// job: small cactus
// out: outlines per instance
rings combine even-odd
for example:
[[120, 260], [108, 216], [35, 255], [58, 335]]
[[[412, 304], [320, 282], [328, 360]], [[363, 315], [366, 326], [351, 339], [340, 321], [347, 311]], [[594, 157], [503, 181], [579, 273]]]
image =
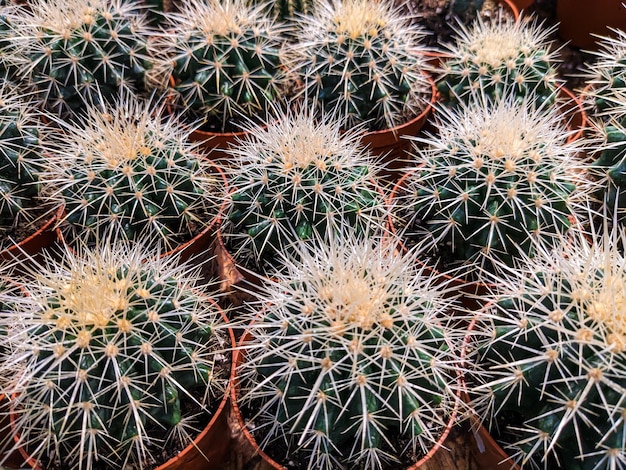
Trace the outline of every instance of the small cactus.
[[86, 106], [110, 102], [123, 90], [128, 94], [132, 91], [146, 89], [146, 73], [153, 65], [148, 53], [147, 46], [149, 34], [144, 18], [133, 4], [117, 0], [30, 0], [27, 8], [19, 8], [13, 22], [12, 39], [17, 45], [24, 61], [23, 78], [39, 95], [45, 109], [66, 118], [79, 114]]
[[440, 255], [446, 254], [459, 263], [465, 263], [469, 275], [477, 267], [494, 273], [501, 264], [510, 265], [522, 253], [532, 253], [533, 241], [550, 245], [568, 230], [579, 206], [584, 204], [589, 191], [577, 156], [584, 143], [580, 140], [567, 141], [573, 131], [567, 131], [558, 111], [553, 109], [538, 109], [526, 100], [519, 105], [515, 96], [493, 101], [479, 93], [470, 104], [454, 108], [439, 108], [437, 125], [438, 133], [418, 140], [423, 146], [415, 149], [415, 168], [406, 178], [405, 193], [394, 210], [408, 218], [411, 229], [430, 238]]
[[270, 17], [263, 6], [251, 6], [244, 0], [183, 0], [178, 12], [169, 14], [169, 33], [164, 36], [165, 61], [163, 65], [174, 81], [175, 103], [184, 108], [184, 112], [194, 118], [202, 119], [204, 124], [216, 126], [218, 132], [237, 130], [236, 121], [247, 118], [265, 117], [265, 113], [282, 98], [286, 81], [279, 53], [279, 49], [284, 41], [284, 27]]
[[598, 51], [593, 52], [595, 59], [588, 67], [586, 76], [589, 87], [585, 89], [585, 96], [591, 100], [591, 114], [597, 117], [610, 119], [615, 109], [623, 111], [623, 105], [626, 101], [626, 32], [619, 30], [613, 30], [614, 37], [601, 37], [598, 43], [599, 47]]
[[[250, 417], [264, 436], [261, 447], [275, 440], [286, 446], [285, 455], [273, 455], [279, 461], [299, 459], [306, 468], [327, 469], [377, 469], [400, 464], [403, 455], [419, 456], [427, 452], [440, 437], [455, 407], [456, 367], [458, 361], [451, 332], [444, 324], [454, 301], [446, 297], [436, 275], [427, 272], [416, 260], [416, 251], [404, 255], [378, 238], [345, 234], [328, 242], [316, 239], [313, 244], [302, 243], [297, 258], [286, 259], [284, 267], [259, 295], [264, 315], [250, 311], [249, 340], [241, 345], [245, 360], [239, 368], [242, 390], [241, 405], [250, 407]], [[397, 436], [403, 444], [396, 443], [392, 436]]]
[[513, 94], [521, 101], [531, 96], [541, 106], [547, 107], [544, 102], [554, 102], [559, 84], [556, 74], [556, 53], [551, 50], [547, 38], [554, 30], [527, 18], [523, 18], [516, 21], [502, 17], [497, 21], [486, 22], [479, 15], [470, 26], [459, 24], [455, 42], [446, 46], [451, 57], [444, 62], [441, 73], [437, 80], [437, 87], [444, 102], [450, 106], [460, 101], [466, 102], [472, 98], [471, 90], [478, 89], [493, 98]]
[[41, 155], [42, 151], [40, 144], [40, 132], [42, 128], [35, 106], [27, 97], [21, 96], [17, 89], [8, 82], [2, 82], [0, 86], [0, 246], [4, 245], [4, 239], [18, 223], [31, 218], [29, 212], [42, 202], [38, 198], [40, 194], [40, 186], [37, 173], [43, 160]]
[[321, 104], [320, 108], [328, 112], [339, 112], [347, 117], [346, 128], [365, 123], [371, 131], [392, 128], [419, 114], [425, 106], [424, 96], [429, 95], [431, 88], [428, 77], [423, 73], [427, 68], [423, 53], [426, 49], [422, 42], [426, 33], [417, 25], [410, 22], [390, 1], [373, 2], [366, 0], [331, 0], [317, 4], [313, 15], [296, 18], [295, 42], [288, 50], [287, 60], [290, 70], [301, 77], [304, 87], [301, 93], [309, 102]]
[[577, 236], [552, 251], [542, 251], [531, 260], [527, 259], [499, 281], [504, 287], [492, 305], [487, 312], [481, 312], [479, 321], [483, 323], [488, 339], [479, 348], [478, 372], [470, 389], [481, 418], [495, 425], [498, 415], [507, 415], [506, 422], [499, 421], [500, 442], [521, 467], [536, 468], [593, 470], [611, 470], [626, 467], [626, 428], [624, 408], [626, 401], [626, 263], [623, 252], [626, 240], [622, 227], [611, 231], [606, 228], [603, 236]]
[[303, 109], [299, 111], [288, 111], [263, 125], [251, 126], [247, 137], [229, 151], [231, 166], [226, 169], [229, 191], [226, 223], [223, 230], [229, 245], [243, 263], [260, 269], [279, 252], [289, 249], [295, 241], [309, 239], [315, 233], [324, 234], [329, 230], [335, 230], [343, 226], [350, 226], [362, 234], [385, 225], [385, 203], [377, 182], [377, 167], [368, 151], [360, 146], [358, 134], [353, 131], [342, 133], [340, 121], [330, 116], [319, 120], [313, 116], [314, 112]]
[[47, 183], [49, 197], [56, 205], [65, 207], [64, 227], [69, 234], [69, 244], [78, 237], [91, 242], [103, 237], [113, 226], [130, 240], [139, 240], [143, 238], [159, 239], [170, 249], [216, 218], [217, 209], [210, 194], [216, 182], [210, 161], [197, 153], [197, 144], [191, 144], [187, 139], [189, 132], [180, 125], [175, 117], [163, 118], [163, 103], [139, 101], [131, 96], [105, 108], [89, 107], [81, 124], [59, 122], [65, 132], [56, 136], [57, 143], [50, 150], [51, 156], [45, 163], [43, 174]]
[[227, 347], [224, 323], [218, 307], [196, 290], [199, 273], [172, 258], [166, 259], [140, 245], [105, 243], [95, 249], [66, 250], [59, 262], [50, 254], [22, 280], [21, 292], [2, 291], [3, 308], [0, 312], [0, 343], [0, 376], [12, 379], [6, 387], [15, 413], [16, 447], [22, 447], [43, 468], [99, 469], [112, 468], [152, 468], [162, 456], [164, 442], [181, 448], [190, 443], [195, 419], [224, 394], [228, 376], [220, 376], [220, 351]]
[[[310, 15], [314, 11], [316, 0], [277, 0], [270, 2], [270, 11], [275, 18], [284, 21], [291, 21], [301, 15]], [[254, 0], [254, 4], [263, 4], [267, 5], [267, 2], [262, 0]]]

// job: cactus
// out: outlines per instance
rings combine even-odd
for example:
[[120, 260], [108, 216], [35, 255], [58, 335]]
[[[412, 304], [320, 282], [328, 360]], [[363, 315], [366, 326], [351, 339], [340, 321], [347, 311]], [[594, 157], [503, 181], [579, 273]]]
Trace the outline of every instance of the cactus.
[[419, 114], [426, 104], [422, 97], [430, 94], [429, 78], [424, 74], [426, 63], [422, 53], [427, 49], [422, 45], [425, 34], [421, 27], [410, 22], [392, 2], [371, 2], [367, 0], [332, 0], [318, 3], [312, 16], [297, 18], [296, 42], [288, 49], [287, 62], [290, 70], [301, 77], [304, 87], [301, 93], [308, 101], [321, 104], [320, 108], [328, 112], [337, 110], [347, 117], [346, 129], [365, 122], [370, 130], [392, 128]]
[[112, 101], [122, 91], [144, 90], [146, 83], [146, 73], [153, 65], [147, 49], [148, 33], [144, 18], [134, 5], [117, 0], [30, 0], [28, 7], [17, 10], [13, 25], [12, 38], [18, 46], [25, 63], [23, 77], [39, 94], [45, 108], [49, 111], [66, 118], [78, 114], [88, 105], [94, 105]]
[[600, 37], [598, 50], [593, 52], [595, 60], [587, 66], [586, 78], [591, 87], [586, 88], [584, 94], [591, 102], [592, 114], [603, 119], [610, 119], [615, 109], [623, 111], [623, 104], [626, 100], [626, 32], [615, 29], [612, 37]]
[[42, 201], [37, 199], [40, 195], [40, 187], [37, 174], [42, 161], [39, 137], [42, 126], [39, 120], [38, 114], [34, 105], [27, 97], [21, 96], [16, 88], [8, 82], [3, 82], [0, 86], [0, 245], [4, 245], [4, 240], [20, 222], [31, 220], [30, 212]]
[[76, 237], [92, 242], [104, 236], [112, 226], [120, 228], [127, 239], [158, 238], [170, 249], [216, 218], [217, 209], [210, 194], [216, 182], [211, 163], [197, 153], [197, 144], [192, 144], [187, 140], [190, 130], [182, 127], [174, 116], [163, 118], [163, 102], [154, 101], [144, 102], [128, 96], [102, 110], [98, 107], [88, 107], [82, 124], [58, 122], [66, 132], [58, 135], [43, 171], [47, 182], [49, 197], [57, 205], [66, 207], [64, 220], [71, 244]]
[[372, 232], [385, 225], [385, 204], [377, 182], [377, 167], [369, 153], [359, 145], [359, 136], [354, 131], [342, 133], [340, 120], [331, 116], [316, 121], [313, 111], [302, 110], [279, 113], [277, 119], [269, 121], [264, 125], [249, 126], [248, 137], [229, 151], [231, 167], [226, 169], [229, 186], [227, 220], [223, 231], [232, 250], [236, 252], [236, 258], [260, 270], [280, 252], [289, 249], [295, 241], [308, 239], [315, 233], [324, 234], [330, 229], [334, 230], [346, 225], [351, 226], [361, 233]]
[[469, 277], [482, 274], [473, 270], [477, 268], [496, 273], [500, 265], [510, 265], [522, 253], [533, 253], [533, 240], [546, 245], [552, 244], [568, 230], [578, 208], [584, 206], [591, 187], [584, 177], [583, 166], [576, 157], [585, 143], [581, 140], [567, 140], [573, 131], [567, 131], [556, 109], [538, 109], [526, 100], [518, 105], [515, 95], [492, 102], [484, 95], [476, 94], [472, 103], [456, 108], [439, 108], [437, 128], [439, 134], [417, 139], [425, 147], [415, 149], [415, 170], [406, 177], [405, 194], [394, 211], [406, 218], [405, 223], [414, 230], [429, 237], [439, 253], [462, 263]]
[[[151, 468], [161, 458], [165, 441], [181, 448], [189, 443], [195, 420], [193, 413], [206, 415], [211, 402], [223, 396], [228, 377], [220, 377], [219, 352], [228, 346], [219, 307], [195, 289], [200, 272], [178, 263], [176, 258], [159, 258], [158, 253], [139, 244], [105, 243], [94, 249], [66, 250], [59, 262], [50, 254], [22, 280], [22, 293], [2, 293], [10, 301], [0, 313], [0, 330], [8, 332], [0, 340], [8, 351], [0, 356], [1, 377], [14, 377], [7, 391], [14, 396], [16, 446], [22, 447], [44, 468], [102, 469], [107, 468]], [[174, 442], [178, 437], [185, 437], [182, 443]]]
[[166, 63], [162, 65], [170, 72], [174, 81], [175, 102], [184, 108], [184, 112], [195, 118], [202, 119], [207, 126], [214, 125], [218, 132], [238, 130], [235, 123], [243, 118], [265, 117], [265, 113], [282, 97], [287, 83], [282, 68], [279, 50], [284, 39], [284, 27], [270, 17], [261, 6], [251, 6], [244, 0], [184, 0], [179, 8], [180, 12], [168, 14], [170, 33], [164, 37]]
[[425, 454], [439, 438], [455, 406], [454, 390], [457, 379], [455, 369], [458, 359], [453, 348], [453, 334], [444, 323], [454, 301], [444, 296], [445, 288], [417, 262], [417, 252], [401, 255], [392, 243], [386, 244], [377, 237], [359, 237], [349, 232], [326, 242], [317, 238], [311, 243], [302, 242], [297, 256], [285, 259], [285, 268], [258, 295], [264, 306], [262, 318], [252, 311], [249, 316], [254, 319], [247, 328], [250, 339], [241, 345], [246, 358], [239, 368], [242, 390], [241, 405], [250, 409], [250, 416], [264, 437], [261, 447], [275, 440], [286, 445], [285, 455], [273, 456], [279, 461], [298, 459], [303, 467], [321, 469], [374, 469], [400, 463], [403, 456]]
[[472, 387], [477, 408], [485, 421], [494, 421], [500, 413], [509, 416], [505, 428], [499, 430], [502, 442], [518, 463], [531, 468], [594, 470], [624, 468], [626, 461], [626, 431], [624, 407], [626, 400], [626, 267], [623, 250], [626, 238], [622, 228], [605, 228], [604, 235], [580, 236], [570, 239], [553, 251], [542, 250], [533, 260], [527, 259], [500, 281], [505, 287], [496, 299], [488, 312], [482, 312], [479, 319], [484, 322], [488, 339], [480, 347], [479, 372]]
[[[272, 15], [276, 18], [283, 21], [290, 21], [301, 15], [310, 15], [314, 11], [316, 0], [277, 0], [270, 3], [269, 9]], [[267, 5], [268, 2], [260, 0], [254, 0], [253, 3]]]
[[471, 90], [479, 89], [493, 98], [514, 93], [521, 102], [528, 96], [536, 100], [540, 106], [554, 102], [559, 84], [555, 70], [556, 53], [551, 50], [547, 38], [554, 30], [527, 18], [523, 18], [516, 21], [502, 17], [497, 21], [487, 22], [479, 16], [469, 27], [459, 23], [455, 42], [446, 46], [451, 57], [442, 65], [442, 72], [436, 82], [443, 102], [451, 106], [459, 102], [466, 102], [472, 98]]

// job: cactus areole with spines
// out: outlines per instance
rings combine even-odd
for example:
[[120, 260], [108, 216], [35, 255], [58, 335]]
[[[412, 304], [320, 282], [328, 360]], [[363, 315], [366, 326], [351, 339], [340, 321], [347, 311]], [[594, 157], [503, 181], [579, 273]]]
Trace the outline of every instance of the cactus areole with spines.
[[430, 85], [427, 76], [423, 73], [426, 69], [423, 41], [425, 33], [420, 27], [410, 24], [400, 11], [389, 2], [372, 2], [365, 0], [333, 0], [317, 4], [313, 14], [297, 18], [296, 42], [288, 49], [287, 59], [290, 70], [301, 77], [305, 89], [300, 93], [309, 101], [321, 104], [320, 108], [328, 112], [336, 110], [347, 117], [346, 129], [365, 122], [369, 130], [380, 130], [394, 127], [419, 114], [426, 104], [421, 98], [430, 94]]
[[65, 207], [66, 228], [70, 239], [81, 238], [92, 241], [104, 237], [112, 225], [121, 229], [124, 236], [130, 240], [139, 240], [146, 237], [164, 242], [170, 249], [192, 234], [192, 228], [201, 228], [215, 218], [217, 211], [210, 196], [216, 177], [212, 174], [210, 161], [197, 153], [197, 145], [186, 140], [190, 131], [179, 124], [175, 117], [163, 118], [163, 103], [144, 103], [130, 96], [124, 100], [105, 109], [90, 107], [83, 124], [61, 123], [66, 131], [54, 147], [45, 170], [46, 177], [50, 182], [50, 198]]
[[242, 344], [245, 360], [241, 366], [242, 404], [249, 404], [250, 416], [263, 437], [262, 448], [273, 441], [288, 445], [285, 456], [272, 455], [280, 462], [298, 459], [303, 467], [321, 469], [364, 469], [397, 468], [403, 454], [423, 455], [434, 445], [443, 431], [454, 407], [455, 366], [456, 354], [451, 348], [451, 333], [444, 325], [452, 300], [444, 298], [442, 286], [437, 287], [435, 277], [420, 268], [413, 255], [400, 255], [393, 244], [386, 245], [379, 239], [343, 235], [326, 243], [319, 240], [303, 244], [297, 261], [285, 261], [285, 269], [259, 294], [264, 306], [261, 316], [251, 311], [250, 340]]
[[568, 141], [569, 134], [561, 120], [560, 114], [553, 109], [537, 109], [528, 99], [518, 104], [515, 95], [493, 101], [478, 93], [472, 103], [451, 109], [441, 107], [438, 112], [438, 135], [418, 139], [424, 146], [415, 149], [417, 169], [407, 177], [405, 197], [398, 201], [400, 207], [408, 208], [406, 216], [414, 220], [416, 230], [429, 236], [439, 251], [450, 253], [455, 261], [468, 263], [468, 268], [480, 267], [496, 273], [499, 265], [510, 265], [522, 253], [533, 253], [533, 242], [551, 245], [571, 227], [570, 217], [575, 217], [577, 208], [584, 205], [588, 190], [577, 155], [582, 145], [581, 141]]
[[550, 50], [548, 39], [554, 28], [546, 28], [535, 20], [523, 18], [516, 21], [502, 17], [495, 21], [487, 22], [479, 16], [471, 26], [459, 24], [455, 42], [446, 46], [451, 57], [442, 65], [442, 72], [436, 82], [442, 101], [451, 106], [460, 101], [467, 102], [472, 99], [471, 90], [478, 89], [493, 98], [513, 94], [521, 101], [529, 97], [536, 101], [538, 105], [544, 107], [555, 100], [559, 83], [556, 74], [556, 52]]
[[136, 5], [120, 0], [30, 0], [27, 8], [23, 8], [15, 15], [13, 37], [25, 62], [23, 76], [39, 95], [44, 108], [65, 118], [75, 117], [88, 105], [96, 105], [112, 101], [122, 89], [126, 91], [144, 91], [146, 84], [146, 72], [154, 66], [147, 50], [147, 43], [149, 35], [145, 19]]
[[384, 227], [385, 221], [384, 199], [377, 184], [377, 167], [369, 153], [360, 146], [358, 134], [354, 132], [342, 133], [339, 120], [331, 116], [318, 120], [311, 110], [288, 111], [264, 126], [250, 126], [248, 136], [228, 152], [232, 155], [232, 167], [227, 170], [229, 185], [227, 219], [224, 231], [229, 245], [236, 253], [238, 259], [260, 267], [279, 252], [289, 249], [294, 242], [311, 238], [315, 232], [322, 235], [348, 225], [363, 234]]
[[37, 175], [42, 160], [39, 136], [42, 127], [37, 115], [35, 105], [26, 97], [21, 96], [16, 88], [8, 82], [1, 82], [0, 87], [0, 246], [4, 245], [2, 234], [15, 228], [19, 221], [29, 220], [29, 210], [33, 209], [38, 203], [37, 198], [40, 194], [40, 186]]
[[[207, 410], [212, 400], [223, 397], [228, 375], [220, 376], [216, 352], [230, 346], [225, 340], [224, 321], [216, 304], [195, 291], [200, 274], [174, 259], [165, 259], [137, 244], [133, 246], [103, 242], [96, 250], [66, 250], [59, 262], [51, 255], [22, 281], [22, 292], [3, 291], [11, 302], [4, 302], [0, 317], [1, 343], [0, 369], [3, 377], [14, 377], [8, 386], [13, 395], [14, 429], [17, 444], [44, 468], [99, 469], [152, 467], [161, 458], [164, 446], [187, 446], [199, 431], [196, 419]], [[190, 405], [195, 416], [188, 415]]]
[[495, 419], [494, 414], [509, 414], [509, 423], [501, 429], [501, 441], [511, 456], [526, 468], [558, 468], [584, 470], [608, 470], [625, 467], [626, 458], [626, 261], [623, 256], [624, 236], [623, 229], [616, 225], [613, 231], [603, 235], [593, 234], [591, 242], [582, 236], [575, 240], [569, 240], [557, 250], [529, 260], [504, 280], [505, 288], [489, 312], [480, 313], [483, 321], [490, 321], [488, 342], [481, 346], [479, 386], [475, 389], [476, 407], [487, 423]]
[[252, 6], [244, 0], [183, 0], [178, 13], [168, 14], [170, 32], [165, 35], [168, 63], [165, 68], [170, 71], [174, 80], [175, 103], [193, 118], [202, 119], [205, 124], [217, 124], [216, 132], [228, 132], [238, 129], [233, 122], [258, 117], [265, 118], [265, 114], [283, 96], [283, 88], [286, 83], [279, 52], [284, 36], [284, 27], [270, 17], [263, 6]]

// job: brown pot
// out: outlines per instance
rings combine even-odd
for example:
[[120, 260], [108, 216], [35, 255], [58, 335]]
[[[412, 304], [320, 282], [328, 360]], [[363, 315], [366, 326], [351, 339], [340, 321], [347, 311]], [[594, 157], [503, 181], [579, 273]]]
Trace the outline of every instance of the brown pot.
[[9, 415], [8, 414], [10, 407], [8, 398], [4, 394], [0, 394], [0, 462], [4, 467], [15, 469], [19, 468], [24, 461], [19, 452], [15, 450], [8, 450], [8, 453], [4, 448], [6, 442], [7, 446], [11, 441], [11, 431]]
[[[231, 367], [228, 385], [217, 409], [209, 422], [193, 441], [175, 456], [159, 466], [154, 470], [223, 470], [231, 444], [231, 428], [229, 422], [231, 404], [230, 399], [231, 394], [230, 389], [235, 378], [235, 353], [231, 357]], [[25, 463], [35, 470], [44, 470], [29, 454], [19, 441], [20, 437], [15, 431], [15, 418], [12, 412], [10, 418], [14, 441], [19, 445], [18, 449], [21, 454], [20, 463]], [[228, 328], [231, 346], [234, 350], [236, 344], [235, 337], [232, 329]], [[220, 308], [220, 313], [224, 322], [228, 323], [228, 318]], [[207, 300], [217, 306], [216, 302], [207, 297]]]
[[622, 0], [557, 0], [556, 17], [559, 23], [558, 33], [561, 38], [578, 47], [589, 50], [598, 50], [597, 39], [591, 35], [614, 36], [609, 28], [614, 28], [626, 31], [626, 10], [622, 5]]
[[53, 245], [56, 240], [54, 228], [57, 218], [57, 214], [54, 214], [35, 232], [20, 242], [0, 251], [0, 262], [5, 261], [15, 261], [19, 260], [20, 263], [28, 263], [29, 256], [37, 255], [44, 249]]
[[[239, 431], [240, 437], [240, 451], [248, 461], [244, 468], [258, 470], [287, 470], [284, 466], [278, 463], [265, 453], [259, 446], [247, 427], [237, 402], [238, 384], [236, 370], [245, 360], [245, 343], [250, 340], [249, 332], [245, 331], [239, 342], [239, 346], [234, 352], [233, 357], [233, 361], [235, 365], [235, 376], [232, 382], [230, 391], [232, 404], [233, 416], [237, 423], [236, 427]], [[408, 467], [407, 470], [416, 470], [425, 465], [440, 449], [445, 449], [444, 444], [451, 430], [455, 423], [458, 410], [458, 403], [456, 403], [450, 418], [442, 434], [438, 440], [422, 458], [414, 464]], [[458, 388], [457, 397], [461, 396], [462, 387]], [[462, 379], [460, 374], [459, 382], [461, 383]]]

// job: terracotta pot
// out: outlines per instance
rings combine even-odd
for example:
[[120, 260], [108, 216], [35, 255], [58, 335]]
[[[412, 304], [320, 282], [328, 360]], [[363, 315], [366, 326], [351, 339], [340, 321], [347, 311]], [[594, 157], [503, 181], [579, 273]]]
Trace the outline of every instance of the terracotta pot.
[[431, 93], [429, 101], [420, 114], [411, 120], [395, 127], [378, 131], [372, 131], [364, 133], [361, 138], [361, 143], [369, 148], [375, 156], [380, 157], [380, 162], [384, 167], [379, 177], [388, 182], [395, 182], [400, 177], [402, 173], [401, 169], [407, 165], [406, 153], [412, 143], [406, 137], [416, 136], [425, 124], [434, 106], [437, 99], [437, 90], [434, 80], [428, 75], [428, 80], [431, 86]]
[[[284, 466], [278, 463], [265, 453], [259, 446], [253, 436], [247, 428], [245, 421], [237, 402], [238, 384], [237, 379], [236, 368], [240, 366], [245, 359], [245, 343], [250, 340], [250, 334], [246, 331], [241, 338], [237, 349], [235, 349], [233, 356], [233, 361], [235, 364], [235, 375], [230, 388], [233, 416], [242, 437], [243, 454], [251, 461], [246, 464], [244, 468], [258, 470], [287, 470]], [[437, 441], [423, 457], [413, 465], [407, 467], [407, 470], [416, 470], [424, 465], [433, 458], [436, 453], [442, 449], [445, 449], [444, 444], [451, 430], [455, 423], [458, 410], [458, 403], [456, 403], [450, 418], [443, 432]], [[461, 398], [462, 387], [458, 388], [457, 397]], [[462, 382], [461, 374], [459, 371], [459, 382]]]
[[[517, 3], [534, 3], [534, 0], [497, 0], [498, 3], [502, 3], [503, 9], [509, 11], [512, 15], [515, 21], [517, 21], [520, 15], [519, 10]], [[439, 68], [444, 61], [451, 57], [449, 53], [441, 51], [429, 51], [424, 54], [426, 57], [430, 65], [434, 67]]]
[[54, 214], [35, 232], [20, 242], [0, 251], [0, 262], [4, 261], [19, 260], [20, 263], [29, 263], [29, 256], [35, 256], [44, 249], [53, 245], [56, 240], [56, 235], [53, 227], [57, 220], [57, 214]]
[[[203, 254], [211, 252], [211, 247], [214, 242], [216, 227], [219, 227], [222, 215], [226, 207], [226, 200], [224, 199], [220, 207], [217, 215], [198, 233], [191, 239], [160, 255], [160, 257], [164, 257], [176, 255], [180, 255], [180, 262], [184, 262], [198, 258], [207, 258]], [[64, 206], [60, 206], [56, 215], [56, 220], [61, 221], [57, 225], [54, 232], [57, 240], [62, 244], [67, 246], [72, 250], [74, 249], [66, 242], [61, 225], [66, 215]], [[224, 173], [217, 165], [211, 164], [211, 170], [218, 174], [226, 191], [228, 182]]]
[[583, 101], [580, 97], [573, 94], [571, 90], [563, 86], [558, 90], [559, 107], [566, 121], [567, 126], [570, 131], [577, 131], [568, 137], [568, 142], [580, 139], [583, 135], [585, 130], [589, 124]]
[[558, 35], [564, 40], [583, 49], [592, 50], [598, 49], [597, 40], [592, 34], [604, 36], [614, 36], [608, 28], [614, 28], [626, 31], [626, 10], [622, 5], [622, 0], [557, 0], [556, 17], [559, 23]]
[[[231, 444], [231, 428], [229, 422], [229, 418], [231, 411], [230, 392], [235, 376], [235, 354], [233, 353], [231, 360], [231, 367], [228, 385], [217, 409], [209, 422], [193, 441], [175, 456], [158, 466], [155, 470], [223, 470]], [[21, 454], [20, 462], [25, 463], [35, 470], [44, 470], [29, 454], [21, 444], [18, 449]], [[11, 426], [15, 443], [19, 445], [19, 436], [15, 431], [15, 421], [14, 414], [10, 413]], [[236, 343], [232, 328], [228, 328], [231, 346], [234, 350]], [[220, 313], [224, 322], [228, 323], [228, 318], [220, 308]], [[216, 302], [211, 299], [206, 299], [217, 306]]]
[[5, 451], [4, 446], [6, 442], [7, 446], [11, 441], [11, 431], [9, 415], [8, 414], [10, 407], [8, 398], [4, 394], [0, 394], [0, 462], [4, 468], [19, 468], [24, 461], [21, 455], [18, 451], [14, 450]]

